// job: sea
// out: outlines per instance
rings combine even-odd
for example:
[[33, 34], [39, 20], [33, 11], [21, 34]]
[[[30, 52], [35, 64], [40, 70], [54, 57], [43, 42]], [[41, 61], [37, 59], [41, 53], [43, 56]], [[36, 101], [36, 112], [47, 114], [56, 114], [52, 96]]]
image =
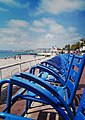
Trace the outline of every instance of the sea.
[[19, 55], [35, 55], [36, 53], [23, 52], [19, 51], [0, 51], [0, 58], [6, 58], [4, 59], [12, 57]]

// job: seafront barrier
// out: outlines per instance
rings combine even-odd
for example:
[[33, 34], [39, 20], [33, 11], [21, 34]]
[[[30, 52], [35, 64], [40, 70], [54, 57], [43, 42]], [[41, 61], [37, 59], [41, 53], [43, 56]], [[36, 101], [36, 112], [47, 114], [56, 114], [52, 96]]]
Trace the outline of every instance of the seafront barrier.
[[26, 59], [25, 61], [13, 63], [8, 65], [1, 66], [0, 69], [0, 80], [4, 78], [7, 78], [13, 75], [14, 74], [18, 73], [19, 72], [27, 71], [28, 69], [34, 65], [35, 65], [47, 59], [48, 59], [48, 57], [42, 56], [38, 57], [37, 57], [33, 59], [29, 60]]

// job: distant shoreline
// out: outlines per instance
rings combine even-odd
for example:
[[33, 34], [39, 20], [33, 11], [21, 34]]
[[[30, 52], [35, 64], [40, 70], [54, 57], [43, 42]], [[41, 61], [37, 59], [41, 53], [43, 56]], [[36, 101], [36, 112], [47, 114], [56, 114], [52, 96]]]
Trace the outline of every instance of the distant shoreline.
[[27, 52], [15, 51], [0, 51], [0, 59], [3, 59], [12, 58], [16, 56], [25, 55], [37, 55], [37, 53], [33, 52]]

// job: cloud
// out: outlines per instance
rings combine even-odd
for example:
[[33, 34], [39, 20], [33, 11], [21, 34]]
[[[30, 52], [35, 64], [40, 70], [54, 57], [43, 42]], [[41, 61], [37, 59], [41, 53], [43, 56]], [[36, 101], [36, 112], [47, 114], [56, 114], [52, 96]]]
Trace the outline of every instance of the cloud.
[[8, 5], [11, 7], [26, 8], [30, 7], [29, 6], [29, 2], [27, 2], [23, 4], [22, 5], [19, 1], [11, 0], [0, 0], [1, 3]]
[[0, 7], [0, 12], [8, 12], [8, 9], [7, 9]]
[[29, 23], [28, 22], [24, 20], [12, 19], [9, 21], [8, 22], [8, 26], [13, 27], [28, 27]]
[[[39, 20], [35, 20], [31, 22], [33, 23], [28, 23], [27, 21], [23, 20], [18, 20], [12, 19], [7, 22], [7, 27], [3, 28], [0, 29], [0, 49], [7, 49], [5, 48], [16, 49], [31, 49], [47, 47], [51, 47], [52, 45], [56, 45], [58, 47], [62, 47], [67, 44], [71, 44], [79, 40], [81, 36], [77, 33], [77, 28], [73, 27], [74, 26], [69, 26], [66, 28], [62, 25], [60, 24], [56, 21], [51, 18], [43, 18]], [[3, 44], [6, 47], [4, 48], [3, 48]]]
[[38, 32], [41, 33], [46, 32], [46, 30], [42, 28], [36, 27], [30, 27], [29, 30], [34, 32]]
[[55, 34], [60, 33], [65, 31], [63, 30], [65, 30], [63, 26], [57, 23], [56, 21], [49, 17], [50, 18], [44, 18], [43, 16], [43, 18], [39, 20], [35, 20], [33, 21], [31, 30], [34, 30], [36, 32], [41, 32], [39, 31], [44, 32], [46, 32], [47, 31], [51, 33], [57, 33]]
[[[30, 37], [29, 36], [28, 29], [29, 23], [27, 21], [23, 20], [18, 20], [12, 19], [7, 22], [7, 27], [1, 28], [0, 29], [0, 42], [1, 40], [0, 45], [0, 49], [7, 49], [6, 48], [15, 49], [26, 49], [27, 46], [29, 42]], [[6, 47], [4, 48], [4, 45]], [[24, 45], [26, 46], [23, 46]]]
[[54, 24], [49, 26], [50, 32], [58, 34], [61, 33], [65, 32], [65, 28], [61, 25], [57, 23]]
[[37, 12], [35, 13], [37, 14], [41, 14], [47, 12], [45, 13], [55, 14], [59, 14], [63, 12], [69, 12], [77, 10], [85, 10], [85, 1], [83, 0], [41, 0], [41, 2]]
[[14, 0], [0, 0], [0, 2], [2, 2], [6, 4], [14, 2]]
[[53, 34], [48, 34], [50, 33], [46, 34], [45, 38], [51, 40], [49, 39], [53, 39], [54, 35], [53, 37]]
[[[21, 33], [21, 35], [25, 33], [25, 31], [26, 33], [29, 25], [29, 23], [28, 22], [24, 20], [12, 19], [6, 22], [8, 24], [6, 26], [8, 27], [2, 28], [0, 29], [0, 33], [11, 35], [20, 35]], [[25, 29], [26, 27], [26, 31]]]
[[56, 32], [61, 31], [61, 28], [63, 31], [64, 27], [56, 22], [56, 21], [49, 17], [47, 18], [44, 17], [39, 20], [34, 20], [32, 24], [33, 27], [39, 27], [46, 28], [46, 27], [51, 31], [55, 32], [56, 29]]
[[44, 17], [39, 20], [34, 20], [32, 24], [35, 26], [39, 26], [37, 27], [41, 26], [39, 27], [44, 27], [48, 25], [48, 26], [52, 24], [55, 24], [57, 22], [55, 21], [51, 18], [50, 17], [46, 18]]
[[58, 35], [60, 34], [51, 34], [50, 33], [46, 34], [46, 35], [41, 37], [37, 39], [36, 46], [38, 48], [43, 47], [47, 48], [46, 47], [50, 48], [49, 47], [53, 46], [57, 45], [56, 46], [61, 48], [68, 44], [73, 44], [75, 42], [79, 41], [81, 37], [80, 36], [79, 34], [75, 33], [72, 34], [66, 33], [62, 35], [63, 34]]
[[[42, 18], [42, 19], [34, 21], [33, 22], [32, 26], [35, 31], [38, 35], [38, 36], [33, 38], [34, 40], [34, 41], [31, 45], [35, 47], [34, 45], [35, 43], [37, 48], [42, 47], [52, 47], [50, 46], [55, 45], [59, 47], [62, 47], [67, 44], [72, 44], [75, 42], [73, 41], [78, 41], [81, 37], [77, 32], [77, 28], [73, 27], [74, 26], [69, 26], [66, 28], [62, 25], [58, 23], [54, 20], [51, 18]], [[38, 27], [42, 28], [46, 31], [42, 31], [42, 34], [39, 34], [39, 30], [38, 32], [36, 28]], [[36, 23], [38, 24], [33, 24]]]
[[33, 23], [34, 26], [41, 27], [45, 26], [45, 25], [42, 21], [36, 20], [34, 20]]
[[77, 28], [73, 27], [70, 27], [66, 30], [70, 33], [74, 33], [73, 32], [77, 31]]

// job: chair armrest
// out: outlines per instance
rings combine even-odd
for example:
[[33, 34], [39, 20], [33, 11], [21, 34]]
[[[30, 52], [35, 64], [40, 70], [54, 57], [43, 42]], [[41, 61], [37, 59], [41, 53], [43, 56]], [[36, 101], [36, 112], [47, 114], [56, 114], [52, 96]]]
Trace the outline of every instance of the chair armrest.
[[33, 120], [30, 118], [26, 118], [19, 116], [11, 114], [6, 113], [4, 112], [0, 112], [0, 118], [2, 118], [8, 120]]
[[[24, 72], [19, 74], [21, 75], [21, 77], [22, 77], [29, 80], [28, 82], [26, 81], [24, 79], [24, 83], [25, 82], [28, 84], [29, 81], [32, 81], [35, 83], [39, 84], [41, 87], [40, 86], [40, 90], [43, 91], [43, 89], [41, 89], [43, 87], [47, 90], [53, 95], [55, 96], [56, 100], [57, 98], [56, 103], [57, 103], [57, 100], [60, 102], [60, 104], [62, 104], [65, 108], [71, 117], [72, 117], [72, 114], [69, 107], [65, 101], [62, 97], [63, 96], [60, 96], [55, 87], [50, 84], [42, 79], [38, 77], [28, 73]], [[55, 97], [52, 96], [50, 96], [47, 94], [45, 92], [46, 96], [48, 95], [48, 97], [53, 97], [51, 98], [53, 99]], [[31, 89], [34, 89], [35, 85], [34, 83], [32, 86], [33, 88]], [[52, 106], [55, 108], [56, 109], [58, 108], [56, 108], [55, 107], [56, 107], [56, 105]], [[19, 79], [16, 77], [14, 78], [10, 78], [13, 79], [17, 78], [16, 79]], [[20, 81], [21, 83], [23, 79], [21, 79]], [[32, 91], [32, 92], [36, 92], [34, 91], [36, 90]], [[50, 104], [52, 105], [52, 101]], [[17, 82], [18, 84], [18, 81], [16, 80]], [[52, 99], [50, 98], [48, 98], [50, 99]], [[32, 83], [33, 82], [31, 82], [31, 83]], [[28, 86], [28, 88], [29, 88], [29, 87]], [[38, 89], [38, 88], [37, 87], [37, 89]], [[58, 103], [57, 105], [58, 106]], [[20, 77], [19, 77], [19, 78], [20, 78]]]

